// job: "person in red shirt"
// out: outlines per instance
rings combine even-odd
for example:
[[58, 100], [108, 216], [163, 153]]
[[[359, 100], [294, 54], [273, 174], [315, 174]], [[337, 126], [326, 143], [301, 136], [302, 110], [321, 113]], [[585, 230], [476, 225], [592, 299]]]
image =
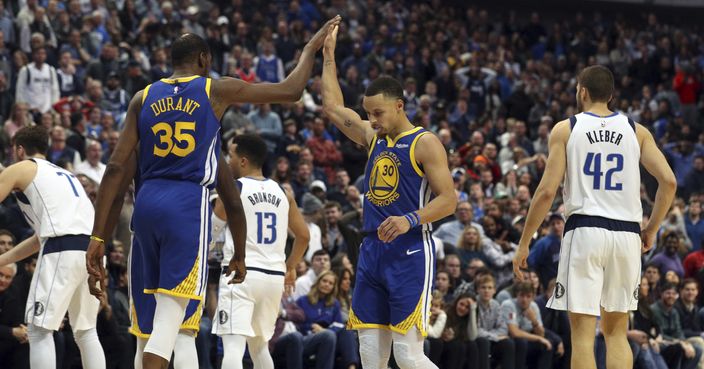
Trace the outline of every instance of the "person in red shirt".
[[697, 105], [698, 95], [701, 89], [701, 84], [698, 80], [693, 72], [693, 67], [687, 63], [684, 64], [678, 65], [676, 74], [673, 80], [673, 88], [679, 96], [682, 105], [681, 109], [685, 122], [697, 122]]
[[333, 183], [335, 176], [334, 168], [342, 162], [342, 155], [335, 143], [331, 140], [325, 137], [325, 131], [326, 127], [323, 119], [318, 117], [314, 119], [313, 128], [313, 136], [305, 143], [310, 149], [314, 157], [314, 162], [316, 166], [323, 167], [329, 183]]

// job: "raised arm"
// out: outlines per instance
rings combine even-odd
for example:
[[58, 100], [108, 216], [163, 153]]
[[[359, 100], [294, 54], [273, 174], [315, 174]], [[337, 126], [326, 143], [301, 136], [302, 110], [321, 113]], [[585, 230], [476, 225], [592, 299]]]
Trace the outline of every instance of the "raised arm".
[[661, 223], [665, 217], [671, 205], [676, 192], [677, 186], [676, 178], [665, 157], [657, 146], [651, 133], [638, 123], [636, 131], [641, 147], [641, 163], [648, 172], [655, 177], [658, 182], [658, 188], [656, 193], [655, 202], [648, 223], [642, 231], [643, 252], [646, 252], [652, 248], [655, 243], [656, 237]]
[[280, 83], [264, 83], [250, 84], [238, 79], [226, 77], [212, 82], [212, 96], [220, 100], [216, 101], [216, 113], [223, 112], [231, 105], [235, 103], [280, 103], [297, 101], [301, 96], [311, 74], [315, 59], [315, 55], [322, 46], [326, 36], [332, 28], [340, 22], [341, 16], [336, 16], [328, 21], [311, 39], [305, 46], [294, 70]]
[[566, 169], [566, 145], [570, 132], [569, 122], [565, 120], [560, 122], [554, 127], [549, 140], [549, 153], [545, 170], [540, 183], [530, 204], [525, 226], [521, 237], [518, 250], [516, 252], [513, 263], [514, 272], [518, 279], [522, 279], [522, 274], [519, 269], [527, 267], [527, 261], [529, 245], [532, 237], [544, 220], [547, 213], [550, 209], [556, 193], [564, 177]]
[[337, 77], [337, 70], [335, 62], [335, 52], [336, 36], [339, 28], [336, 26], [325, 40], [323, 53], [324, 59], [322, 78], [322, 90], [323, 112], [335, 125], [339, 129], [351, 140], [368, 148], [370, 143], [374, 136], [374, 131], [368, 121], [364, 121], [356, 112], [344, 106], [343, 95]]

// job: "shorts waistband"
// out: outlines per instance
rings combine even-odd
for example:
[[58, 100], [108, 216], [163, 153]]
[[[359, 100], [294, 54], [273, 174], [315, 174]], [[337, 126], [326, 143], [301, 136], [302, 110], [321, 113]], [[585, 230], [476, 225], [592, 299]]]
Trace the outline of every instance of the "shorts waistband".
[[570, 216], [565, 224], [564, 232], [565, 234], [569, 231], [579, 228], [586, 227], [601, 228], [612, 231], [623, 232], [629, 232], [639, 234], [641, 233], [641, 228], [639, 223], [635, 222], [616, 220], [598, 216], [593, 216], [578, 214], [574, 214]]
[[[433, 233], [430, 231], [424, 231], [420, 229], [420, 226], [416, 229], [410, 230], [404, 234], [403, 235], [399, 235], [398, 237], [410, 235], [414, 235], [419, 236], [423, 235], [425, 233]], [[361, 231], [362, 236], [365, 238], [370, 237], [368, 238], [378, 239], [378, 234], [377, 230], [373, 230], [375, 231]]]
[[90, 241], [90, 237], [87, 235], [67, 235], [63, 236], [48, 238], [44, 245], [43, 251], [43, 255], [65, 251], [86, 251]]
[[[246, 267], [247, 272], [248, 271], [254, 271], [263, 273], [271, 275], [274, 275], [285, 276], [285, 273], [280, 271], [271, 270], [262, 268], [254, 267]], [[227, 274], [227, 266], [223, 266], [222, 273], [223, 275]]]

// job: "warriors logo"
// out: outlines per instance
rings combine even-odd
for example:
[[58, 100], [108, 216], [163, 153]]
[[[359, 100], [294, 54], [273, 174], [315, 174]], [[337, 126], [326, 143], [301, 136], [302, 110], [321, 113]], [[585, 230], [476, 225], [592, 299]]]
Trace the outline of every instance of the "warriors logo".
[[382, 152], [375, 160], [370, 174], [369, 183], [369, 190], [366, 195], [367, 199], [376, 206], [385, 206], [389, 205], [399, 198], [397, 190], [399, 182], [399, 169], [400, 161], [394, 153]]

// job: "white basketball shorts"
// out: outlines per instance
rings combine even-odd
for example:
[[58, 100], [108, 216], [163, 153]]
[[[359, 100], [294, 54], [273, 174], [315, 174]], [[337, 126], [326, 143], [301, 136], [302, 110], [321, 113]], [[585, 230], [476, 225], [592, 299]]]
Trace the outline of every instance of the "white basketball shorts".
[[86, 251], [89, 241], [89, 235], [71, 235], [54, 238], [50, 238], [43, 242], [41, 251], [31, 283], [25, 313], [25, 322], [50, 330], [58, 330], [68, 310], [70, 323], [74, 332], [95, 328], [99, 307], [99, 300], [90, 294], [88, 286], [88, 274], [86, 268]]
[[268, 340], [273, 336], [275, 325], [279, 312], [284, 285], [284, 275], [274, 274], [267, 270], [254, 270], [248, 266], [246, 278], [241, 284], [227, 284], [232, 276], [220, 275], [218, 306], [213, 326], [212, 333], [219, 335], [237, 334], [249, 337], [262, 337]]
[[578, 215], [573, 215], [567, 220], [561, 247], [557, 281], [553, 294], [547, 304], [548, 308], [590, 315], [599, 316], [601, 306], [608, 312], [625, 312], [637, 309], [641, 267], [641, 248], [640, 227], [639, 223], [613, 220], [601, 217]]

